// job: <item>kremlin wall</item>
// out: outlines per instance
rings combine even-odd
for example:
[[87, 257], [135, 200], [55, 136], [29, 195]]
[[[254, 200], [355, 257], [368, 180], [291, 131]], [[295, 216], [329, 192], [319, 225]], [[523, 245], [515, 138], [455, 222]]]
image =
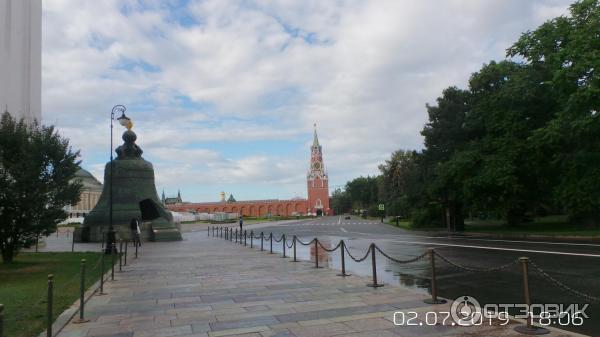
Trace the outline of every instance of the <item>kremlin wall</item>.
[[231, 197], [225, 201], [225, 194], [221, 192], [221, 200], [217, 202], [209, 202], [191, 203], [183, 202], [179, 192], [177, 198], [165, 198], [163, 193], [163, 202], [168, 210], [176, 212], [209, 213], [237, 213], [246, 217], [283, 216], [310, 215], [333, 215], [330, 206], [328, 183], [328, 175], [324, 168], [322, 152], [322, 148], [319, 143], [315, 124], [315, 128], [311, 152], [310, 167], [307, 177], [307, 199], [275, 200], [262, 200], [236, 201]]

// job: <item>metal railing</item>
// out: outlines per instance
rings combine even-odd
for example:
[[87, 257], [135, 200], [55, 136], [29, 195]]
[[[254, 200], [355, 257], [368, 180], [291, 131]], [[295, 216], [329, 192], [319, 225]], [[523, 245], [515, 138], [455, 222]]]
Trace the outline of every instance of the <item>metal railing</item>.
[[[304, 246], [314, 245], [315, 255], [314, 268], [319, 268], [319, 248], [329, 253], [340, 250], [341, 273], [336, 275], [343, 277], [347, 277], [345, 259], [346, 253], [355, 263], [361, 263], [371, 256], [372, 276], [372, 282], [366, 285], [375, 288], [385, 286], [378, 282], [376, 259], [377, 253], [396, 264], [410, 264], [426, 258], [429, 258], [430, 274], [430, 289], [431, 297], [423, 302], [430, 304], [438, 304], [443, 303], [447, 301], [438, 297], [437, 284], [436, 257], [453, 268], [470, 273], [486, 273], [503, 271], [514, 266], [521, 265], [524, 304], [529, 308], [531, 307], [531, 297], [529, 275], [531, 269], [556, 286], [576, 296], [594, 304], [600, 304], [600, 296], [593, 296], [571, 288], [550, 275], [527, 257], [522, 257], [498, 266], [484, 268], [462, 265], [451, 260], [432, 248], [429, 248], [421, 254], [412, 258], [404, 260], [392, 257], [381, 249], [375, 243], [371, 243], [364, 255], [359, 258], [355, 257], [350, 251], [344, 240], [340, 240], [334, 248], [326, 248], [317, 237], [308, 242], [304, 242], [294, 235], [289, 246], [286, 242], [286, 235], [282, 233], [280, 239], [274, 238], [272, 231], [266, 238], [262, 231], [259, 236], [254, 236], [253, 231], [250, 231], [251, 239], [261, 239], [261, 251], [263, 251], [264, 240], [269, 240], [270, 248], [268, 253], [273, 254], [273, 242], [282, 244], [282, 258], [286, 257], [286, 248], [293, 250], [293, 262], [298, 262], [297, 255], [297, 244]], [[516, 331], [523, 333], [546, 334], [549, 330], [533, 325], [530, 311], [526, 320], [526, 324], [515, 327]], [[246, 237], [246, 231], [243, 236]]]
[[[53, 273], [47, 276], [47, 289], [46, 294], [34, 302], [34, 306], [46, 304], [46, 337], [53, 337], [61, 331], [53, 331], [54, 315], [54, 302], [55, 294], [63, 292], [79, 279], [79, 306], [69, 321], [77, 314], [79, 317], [71, 323], [80, 324], [90, 322], [85, 317], [85, 303], [93, 295], [101, 296], [106, 294], [104, 291], [104, 284], [109, 277], [114, 282], [115, 267], [116, 263], [115, 259], [117, 254], [119, 259], [119, 273], [127, 265], [128, 241], [120, 241], [121, 253], [117, 252], [116, 247], [114, 242], [111, 257], [111, 271], [109, 276], [105, 271], [105, 259], [106, 251], [104, 248], [104, 242], [102, 242], [101, 255], [96, 264], [88, 270], [86, 259], [80, 259], [80, 271], [69, 279], [61, 284], [57, 286]], [[86, 285], [86, 276], [98, 269], [100, 267], [100, 276], [99, 285], [93, 290], [88, 298], [85, 298]], [[5, 318], [4, 309], [4, 305], [0, 303], [0, 337], [4, 337]], [[132, 239], [132, 243], [135, 247], [135, 258], [138, 259], [138, 248], [142, 244]]]

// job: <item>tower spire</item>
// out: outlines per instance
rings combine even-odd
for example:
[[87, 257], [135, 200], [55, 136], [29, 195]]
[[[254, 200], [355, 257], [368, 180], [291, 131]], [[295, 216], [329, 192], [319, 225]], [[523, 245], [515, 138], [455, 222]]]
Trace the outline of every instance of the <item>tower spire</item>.
[[313, 145], [311, 146], [316, 147], [320, 146], [319, 145], [319, 144], [316, 128], [316, 123], [314, 123], [314, 130]]

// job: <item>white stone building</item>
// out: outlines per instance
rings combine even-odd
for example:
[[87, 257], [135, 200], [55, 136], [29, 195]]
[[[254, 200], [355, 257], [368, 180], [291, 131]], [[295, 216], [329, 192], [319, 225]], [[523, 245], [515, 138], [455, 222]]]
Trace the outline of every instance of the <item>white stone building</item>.
[[34, 119], [41, 122], [41, 28], [42, 17], [41, 0], [0, 0], [0, 113], [8, 111], [17, 118], [24, 118], [31, 123]]

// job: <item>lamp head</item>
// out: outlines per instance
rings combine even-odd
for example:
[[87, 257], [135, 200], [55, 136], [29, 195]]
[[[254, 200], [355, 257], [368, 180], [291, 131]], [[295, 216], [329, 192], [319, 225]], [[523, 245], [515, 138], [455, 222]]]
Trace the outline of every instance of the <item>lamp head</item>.
[[121, 116], [117, 118], [118, 123], [125, 127], [130, 131], [133, 126], [132, 120], [125, 115], [124, 112], [123, 112]]

